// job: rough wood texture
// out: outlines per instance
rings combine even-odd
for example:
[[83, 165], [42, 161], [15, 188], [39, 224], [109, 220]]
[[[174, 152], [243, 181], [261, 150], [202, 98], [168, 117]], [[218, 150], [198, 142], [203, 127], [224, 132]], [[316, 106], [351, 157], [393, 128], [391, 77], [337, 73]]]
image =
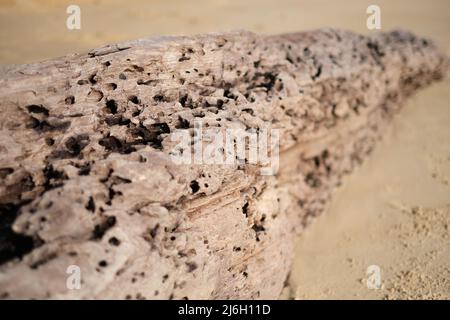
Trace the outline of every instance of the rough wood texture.
[[[289, 271], [293, 253], [293, 237], [320, 213], [334, 188], [370, 151], [389, 120], [408, 95], [444, 75], [448, 60], [430, 41], [399, 30], [367, 37], [339, 30], [326, 29], [311, 32], [272, 36], [261, 36], [246, 32], [188, 37], [146, 39], [97, 49], [86, 54], [74, 55], [39, 63], [5, 68], [0, 79], [0, 296], [4, 298], [191, 298], [277, 298]], [[258, 128], [267, 123], [281, 130], [281, 169], [276, 176], [261, 176], [253, 165], [200, 165], [180, 166], [172, 163], [169, 153], [173, 146], [169, 136], [177, 128], [191, 131], [194, 120], [200, 118], [212, 128]], [[67, 290], [66, 267], [78, 264], [82, 272], [81, 290]]]

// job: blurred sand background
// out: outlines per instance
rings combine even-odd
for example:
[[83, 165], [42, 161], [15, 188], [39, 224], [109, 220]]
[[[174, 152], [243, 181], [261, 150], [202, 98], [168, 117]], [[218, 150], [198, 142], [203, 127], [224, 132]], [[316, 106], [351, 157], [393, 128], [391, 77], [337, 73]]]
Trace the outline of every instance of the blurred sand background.
[[[408, 299], [412, 298], [439, 299], [450, 299], [450, 79], [446, 80], [423, 91], [411, 99], [386, 133], [384, 140], [377, 146], [371, 158], [346, 181], [326, 210], [297, 240], [296, 258], [288, 285], [281, 298], [310, 299]], [[385, 1], [263, 0], [189, 0], [126, 0], [0, 0], [0, 64], [33, 62], [74, 52], [81, 52], [109, 43], [158, 35], [178, 35], [244, 29], [267, 34], [305, 30], [328, 26], [342, 28], [364, 33], [373, 32], [366, 29], [366, 8], [370, 3], [381, 6], [382, 31], [400, 27], [433, 38], [450, 54], [450, 0]], [[68, 30], [65, 25], [68, 4], [78, 4], [81, 8], [81, 30]], [[368, 289], [366, 270], [369, 265], [378, 265], [381, 271], [381, 289]]]

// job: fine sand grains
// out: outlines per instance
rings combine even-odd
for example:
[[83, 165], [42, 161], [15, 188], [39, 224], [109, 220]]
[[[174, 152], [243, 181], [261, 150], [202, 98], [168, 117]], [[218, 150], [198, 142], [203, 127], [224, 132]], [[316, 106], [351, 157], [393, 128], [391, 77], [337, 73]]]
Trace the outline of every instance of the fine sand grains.
[[[397, 268], [390, 268], [396, 274], [387, 282], [386, 287], [387, 293], [385, 299], [450, 299], [450, 269], [448, 264], [442, 264], [441, 258], [448, 259], [449, 252], [450, 205], [439, 208], [411, 207], [413, 208], [402, 207], [397, 207], [406, 217], [407, 221], [394, 231], [400, 236], [401, 240], [399, 245], [405, 248], [404, 253], [408, 254], [408, 260]], [[427, 248], [426, 250], [417, 250], [418, 247]]]
[[[290, 281], [290, 287], [285, 290], [284, 298], [288, 297], [300, 299], [450, 299], [450, 188], [448, 182], [450, 175], [450, 127], [450, 115], [448, 108], [450, 82], [448, 78], [444, 83], [435, 86], [413, 98], [394, 121], [383, 141], [376, 147], [372, 156], [356, 173], [347, 179], [326, 211], [297, 241], [296, 258]], [[378, 265], [381, 271], [381, 288], [377, 290], [367, 289], [367, 268], [371, 265]]]

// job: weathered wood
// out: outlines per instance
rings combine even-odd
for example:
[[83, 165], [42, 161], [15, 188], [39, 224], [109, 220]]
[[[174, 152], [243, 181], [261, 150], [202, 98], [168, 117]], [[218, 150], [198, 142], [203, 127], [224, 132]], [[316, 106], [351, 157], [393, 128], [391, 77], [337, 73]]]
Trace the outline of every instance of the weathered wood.
[[[339, 30], [326, 29], [310, 32], [273, 36], [261, 36], [246, 32], [185, 37], [144, 39], [34, 64], [7, 67], [0, 78], [0, 296], [16, 298], [277, 298], [289, 271], [293, 253], [293, 237], [322, 211], [334, 188], [370, 151], [389, 120], [407, 96], [445, 74], [449, 60], [430, 41], [399, 30], [367, 37]], [[276, 176], [261, 176], [255, 165], [177, 165], [171, 159], [171, 136], [176, 128], [191, 131], [196, 118], [218, 131], [233, 127], [258, 129], [267, 124], [280, 130], [281, 169]], [[66, 286], [68, 265], [80, 266], [82, 274], [81, 290], [69, 290]]]

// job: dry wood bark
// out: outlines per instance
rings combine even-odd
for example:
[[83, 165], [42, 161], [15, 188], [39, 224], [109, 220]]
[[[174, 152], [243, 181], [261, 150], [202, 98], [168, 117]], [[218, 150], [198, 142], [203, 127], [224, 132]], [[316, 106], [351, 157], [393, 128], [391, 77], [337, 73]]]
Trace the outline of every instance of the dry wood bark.
[[[340, 30], [324, 29], [310, 32], [272, 36], [262, 36], [247, 32], [139, 40], [38, 63], [4, 68], [0, 78], [0, 296], [4, 298], [175, 298], [277, 298], [288, 274], [293, 254], [293, 239], [324, 207], [335, 187], [371, 150], [386, 124], [408, 95], [445, 75], [448, 60], [431, 41], [403, 31], [381, 33], [367, 37]], [[280, 130], [281, 169], [276, 176], [261, 176], [255, 165], [175, 165], [169, 155], [173, 147], [170, 137], [176, 128], [191, 131], [195, 119], [200, 119], [211, 128], [258, 128], [268, 123]], [[82, 274], [81, 290], [69, 290], [66, 286], [68, 265], [80, 266]]]

